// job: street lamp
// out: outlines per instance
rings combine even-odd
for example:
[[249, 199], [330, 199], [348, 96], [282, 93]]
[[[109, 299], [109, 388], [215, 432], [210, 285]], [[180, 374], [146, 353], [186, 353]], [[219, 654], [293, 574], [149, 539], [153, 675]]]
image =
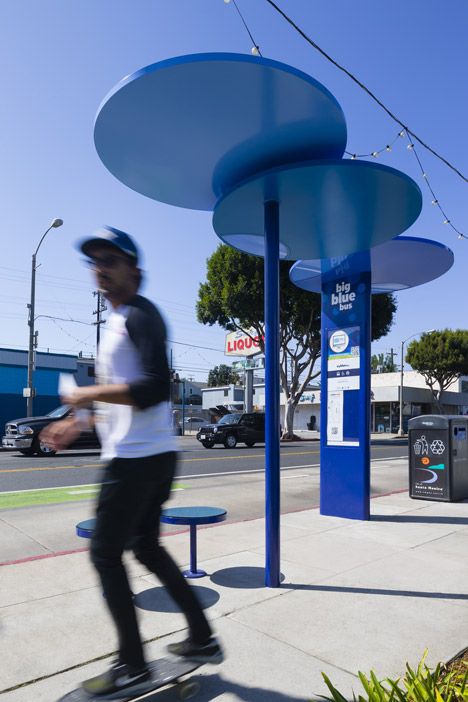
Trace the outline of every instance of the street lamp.
[[398, 436], [404, 436], [403, 425], [403, 398], [404, 376], [404, 344], [410, 339], [414, 337], [424, 333], [429, 334], [435, 331], [434, 329], [424, 331], [420, 331], [408, 337], [401, 342], [401, 361], [400, 384], [399, 411], [399, 427]]
[[55, 217], [43, 235], [35, 251], [32, 255], [31, 284], [31, 290], [30, 303], [28, 304], [29, 312], [29, 320], [28, 318], [29, 332], [28, 363], [27, 384], [26, 394], [27, 400], [27, 416], [30, 417], [33, 413], [33, 399], [34, 395], [33, 382], [34, 360], [34, 349], [37, 345], [35, 337], [35, 286], [36, 264], [36, 257], [39, 249], [45, 237], [52, 228], [57, 228], [63, 225], [63, 220]]

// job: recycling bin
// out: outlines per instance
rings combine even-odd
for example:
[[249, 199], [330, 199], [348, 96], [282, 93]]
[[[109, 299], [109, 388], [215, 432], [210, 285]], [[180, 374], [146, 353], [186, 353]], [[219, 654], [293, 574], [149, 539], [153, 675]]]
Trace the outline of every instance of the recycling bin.
[[450, 502], [468, 499], [468, 417], [453, 415], [422, 415], [409, 420], [408, 427], [409, 471], [409, 494], [411, 498]]

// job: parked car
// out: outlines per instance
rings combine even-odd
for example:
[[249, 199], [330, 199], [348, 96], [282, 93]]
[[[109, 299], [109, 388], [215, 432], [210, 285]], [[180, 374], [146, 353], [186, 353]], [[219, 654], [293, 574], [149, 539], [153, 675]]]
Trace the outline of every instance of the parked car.
[[[62, 405], [44, 416], [32, 417], [11, 420], [5, 424], [5, 433], [2, 439], [2, 447], [5, 449], [17, 449], [24, 455], [31, 456], [35, 454], [39, 456], [49, 456], [53, 455], [57, 452], [44, 444], [40, 439], [39, 434], [50, 423], [69, 417], [73, 413], [73, 409], [66, 405]], [[100, 448], [100, 443], [94, 428], [83, 431], [80, 436], [69, 448], [75, 449], [80, 448]]]
[[196, 436], [205, 448], [211, 448], [216, 444], [223, 444], [227, 448], [233, 448], [240, 442], [252, 447], [256, 443], [265, 441], [265, 413], [256, 412], [254, 413], [237, 413], [227, 414], [220, 419], [218, 423], [205, 425], [200, 428]]

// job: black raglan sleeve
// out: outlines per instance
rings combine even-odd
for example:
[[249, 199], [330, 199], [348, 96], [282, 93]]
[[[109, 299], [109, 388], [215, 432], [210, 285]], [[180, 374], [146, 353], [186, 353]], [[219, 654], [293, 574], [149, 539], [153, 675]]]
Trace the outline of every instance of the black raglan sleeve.
[[170, 373], [167, 360], [166, 347], [166, 330], [164, 322], [158, 310], [145, 298], [137, 297], [132, 302], [130, 311], [126, 321], [126, 326], [129, 336], [139, 355], [143, 372], [142, 377], [129, 384], [131, 396], [136, 406], [140, 409], [145, 409], [161, 402], [168, 401], [170, 397]]

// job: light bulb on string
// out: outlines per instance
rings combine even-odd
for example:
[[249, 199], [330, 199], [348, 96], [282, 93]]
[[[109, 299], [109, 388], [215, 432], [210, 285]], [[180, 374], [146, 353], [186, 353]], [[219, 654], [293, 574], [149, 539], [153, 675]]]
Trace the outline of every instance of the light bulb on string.
[[379, 157], [378, 156], [378, 152], [376, 151], [372, 152], [371, 155], [375, 158]]
[[433, 205], [437, 205], [438, 204], [438, 200], [437, 199], [433, 199], [431, 204]]
[[391, 146], [389, 145], [386, 146], [386, 151], [389, 152], [393, 151], [392, 150]]
[[251, 54], [257, 56], [261, 55], [260, 54], [260, 50], [258, 46], [253, 46], [251, 50]]
[[450, 220], [446, 219], [444, 220], [444, 224], [449, 224], [450, 222]]

